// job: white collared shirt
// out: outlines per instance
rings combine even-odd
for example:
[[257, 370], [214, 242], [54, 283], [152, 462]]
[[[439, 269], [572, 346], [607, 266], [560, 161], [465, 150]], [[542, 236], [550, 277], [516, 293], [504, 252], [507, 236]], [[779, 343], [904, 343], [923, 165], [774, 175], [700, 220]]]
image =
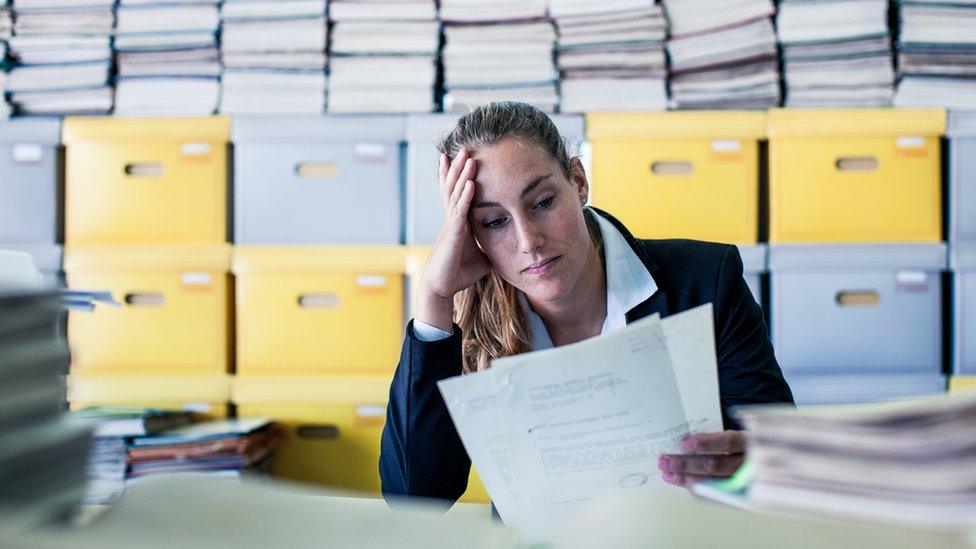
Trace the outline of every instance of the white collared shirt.
[[[607, 333], [621, 328], [627, 325], [626, 315], [629, 311], [652, 296], [659, 289], [645, 266], [628, 243], [623, 235], [612, 223], [595, 212], [589, 211], [590, 215], [596, 216], [603, 241], [603, 250], [606, 269], [607, 304], [605, 318], [601, 333]], [[518, 292], [519, 299], [525, 311], [533, 336], [532, 350], [540, 350], [550, 348], [554, 346], [542, 319], [531, 307], [523, 292]], [[450, 337], [451, 333], [429, 325], [415, 319], [413, 324], [415, 337], [423, 341], [434, 341]]]

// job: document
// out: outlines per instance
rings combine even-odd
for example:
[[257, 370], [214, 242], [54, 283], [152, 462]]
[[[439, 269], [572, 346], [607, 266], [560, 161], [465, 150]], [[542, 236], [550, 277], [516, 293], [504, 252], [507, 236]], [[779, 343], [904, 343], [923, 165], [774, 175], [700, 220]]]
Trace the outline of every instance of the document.
[[503, 520], [536, 541], [551, 539], [556, 531], [581, 505], [614, 492], [631, 490], [662, 481], [655, 462], [662, 453], [678, 453], [680, 440], [690, 432], [721, 431], [721, 412], [719, 403], [711, 304], [662, 320], [656, 314], [617, 331], [572, 345], [496, 360], [489, 371], [444, 380], [438, 384], [460, 436]]

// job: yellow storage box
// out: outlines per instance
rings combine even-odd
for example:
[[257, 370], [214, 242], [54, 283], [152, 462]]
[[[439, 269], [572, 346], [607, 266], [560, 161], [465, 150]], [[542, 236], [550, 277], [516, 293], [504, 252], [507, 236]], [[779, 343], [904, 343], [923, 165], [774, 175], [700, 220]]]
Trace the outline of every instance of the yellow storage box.
[[949, 392], [955, 392], [963, 390], [976, 390], [976, 376], [956, 376], [950, 377], [949, 386]]
[[[276, 420], [285, 430], [285, 440], [276, 452], [272, 468], [273, 475], [283, 478], [380, 495], [381, 484], [378, 471], [381, 435], [385, 420], [390, 381], [387, 377], [271, 377], [256, 376], [235, 378], [232, 401], [236, 404], [239, 417], [266, 417]], [[485, 503], [489, 499], [473, 468], [468, 489], [461, 501]]]
[[940, 136], [945, 130], [945, 113], [941, 110], [912, 109], [828, 110], [799, 110], [777, 109], [769, 112], [770, 221], [769, 240], [776, 243], [830, 242], [937, 242], [941, 240], [942, 209]]
[[120, 309], [100, 305], [94, 313], [76, 312], [69, 314], [68, 336], [72, 354], [72, 373], [165, 374], [177, 375], [222, 374], [231, 371], [233, 288], [229, 273], [230, 249], [228, 245], [175, 247], [155, 246], [134, 248], [120, 247], [103, 247], [68, 250], [64, 258], [69, 288], [107, 290], [123, 305]]
[[341, 248], [269, 247], [247, 246], [235, 248], [233, 263], [237, 286], [237, 342], [238, 374], [245, 375], [389, 375], [395, 370], [404, 332], [404, 248], [397, 246]]
[[68, 244], [210, 244], [226, 242], [227, 230], [229, 119], [222, 117], [198, 118], [106, 118], [67, 118], [63, 124], [62, 140], [66, 147], [65, 218], [65, 237]]
[[721, 112], [683, 112], [587, 114], [586, 123], [592, 158], [591, 203], [618, 217], [638, 238], [685, 238], [746, 244], [758, 242], [759, 173], [759, 141], [764, 134], [765, 114], [760, 112]]
[[192, 376], [101, 375], [97, 374], [74, 374], [67, 377], [67, 398], [71, 409], [80, 409], [90, 406], [103, 406], [107, 405], [145, 407], [173, 410], [189, 410], [210, 418], [224, 418], [228, 416], [231, 388], [230, 375]]

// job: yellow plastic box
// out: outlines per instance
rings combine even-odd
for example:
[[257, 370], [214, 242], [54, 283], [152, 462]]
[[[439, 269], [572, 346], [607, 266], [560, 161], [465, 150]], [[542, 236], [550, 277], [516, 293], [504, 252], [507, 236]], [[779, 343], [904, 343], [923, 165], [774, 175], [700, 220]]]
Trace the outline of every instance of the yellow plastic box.
[[150, 246], [136, 248], [122, 247], [96, 247], [68, 250], [65, 255], [65, 266], [69, 287], [88, 290], [108, 290], [123, 306], [119, 309], [100, 304], [94, 312], [73, 312], [69, 315], [68, 336], [72, 354], [72, 372], [127, 374], [210, 375], [228, 373], [232, 364], [233, 286], [229, 276], [230, 250], [229, 245], [176, 247]]
[[242, 246], [235, 248], [233, 266], [237, 288], [237, 372], [242, 375], [389, 375], [395, 370], [404, 333], [404, 248], [397, 246], [317, 248]]
[[807, 110], [775, 109], [769, 112], [770, 219], [769, 241], [777, 243], [832, 242], [937, 242], [941, 240], [942, 212], [940, 136], [946, 129], [944, 110], [930, 109]]
[[[379, 495], [381, 486], [378, 470], [381, 434], [385, 421], [390, 382], [388, 377], [299, 377], [243, 376], [235, 378], [232, 400], [237, 405], [238, 417], [265, 417], [273, 419], [285, 428], [285, 440], [276, 452], [271, 472], [278, 477]], [[473, 468], [468, 489], [461, 501], [484, 503], [490, 501]]]
[[954, 376], [950, 377], [949, 386], [949, 392], [956, 392], [964, 390], [976, 390], [976, 376]]
[[227, 375], [193, 376], [104, 375], [100, 374], [74, 374], [67, 377], [67, 398], [71, 409], [80, 409], [90, 406], [120, 406], [151, 407], [169, 410], [188, 410], [210, 418], [227, 418], [231, 391], [231, 378]]
[[604, 113], [587, 115], [586, 121], [592, 156], [591, 203], [618, 217], [638, 238], [685, 238], [745, 244], [758, 242], [759, 170], [759, 142], [764, 133], [765, 114], [761, 112], [719, 112]]
[[65, 213], [65, 237], [68, 244], [210, 244], [226, 242], [227, 230], [229, 118], [221, 117], [197, 118], [105, 118], [69, 118], [64, 121], [62, 140], [66, 147]]

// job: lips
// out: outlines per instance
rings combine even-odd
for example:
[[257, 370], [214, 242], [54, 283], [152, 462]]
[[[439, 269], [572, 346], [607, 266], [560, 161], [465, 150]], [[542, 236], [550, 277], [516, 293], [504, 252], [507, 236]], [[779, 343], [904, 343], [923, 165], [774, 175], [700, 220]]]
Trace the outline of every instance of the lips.
[[523, 269], [523, 272], [528, 273], [536, 273], [543, 272], [556, 260], [562, 256], [555, 256], [555, 257], [535, 263]]

